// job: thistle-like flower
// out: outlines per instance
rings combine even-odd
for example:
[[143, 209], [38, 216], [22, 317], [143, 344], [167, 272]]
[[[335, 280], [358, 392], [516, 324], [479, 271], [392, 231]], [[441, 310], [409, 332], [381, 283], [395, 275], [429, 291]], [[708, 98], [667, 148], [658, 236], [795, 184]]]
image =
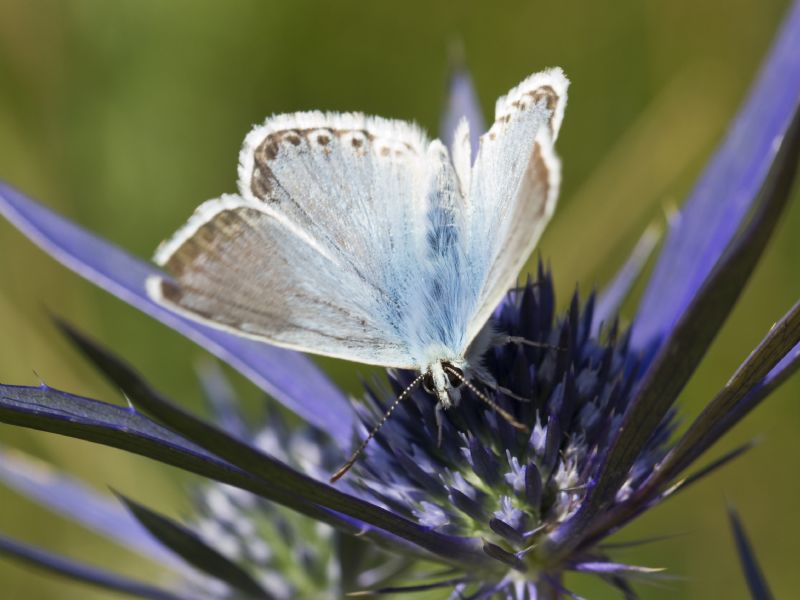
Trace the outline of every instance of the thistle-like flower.
[[[800, 303], [778, 322], [685, 432], [674, 438], [675, 401], [735, 303], [765, 247], [789, 195], [800, 155], [800, 7], [797, 3], [789, 15], [749, 99], [679, 215], [674, 219], [630, 327], [617, 323], [618, 309], [654, 245], [647, 233], [616, 279], [599, 296], [573, 297], [568, 309], [558, 316], [551, 275], [541, 264], [535, 279], [509, 293], [493, 315], [501, 329], [540, 346], [507, 345], [488, 350], [484, 364], [499, 385], [491, 399], [531, 431], [525, 434], [464, 390], [459, 407], [444, 414], [440, 436], [434, 401], [422, 390], [411, 391], [380, 430], [352, 470], [335, 488], [327, 483], [331, 464], [340, 464], [381, 419], [388, 406], [411, 381], [411, 372], [389, 372], [390, 385], [370, 384], [361, 398], [350, 402], [303, 356], [243, 339], [177, 316], [149, 300], [144, 282], [159, 271], [86, 232], [6, 186], [0, 188], [0, 210], [29, 237], [70, 268], [199, 343], [236, 368], [319, 432], [308, 453], [279, 452], [287, 444], [261, 444], [251, 432], [198, 419], [163, 397], [123, 361], [81, 333], [63, 324], [66, 335], [130, 399], [130, 409], [70, 395], [51, 388], [0, 386], [0, 420], [121, 448], [197, 473], [228, 486], [199, 494], [207, 516], [195, 521], [196, 533], [126, 498], [132, 519], [196, 569], [218, 582], [221, 592], [250, 597], [278, 597], [289, 576], [258, 568], [270, 549], [260, 544], [253, 524], [275, 513], [241, 515], [269, 500], [403, 560], [418, 559], [443, 566], [440, 576], [403, 584], [376, 585], [375, 593], [440, 588], [452, 597], [532, 599], [570, 597], [563, 576], [570, 571], [593, 573], [633, 598], [629, 576], [651, 575], [652, 569], [616, 561], [599, 543], [638, 516], [741, 453], [742, 447], [687, 475], [686, 471], [726, 432], [800, 366]], [[4, 539], [0, 549], [80, 579], [147, 597], [182, 597], [187, 588], [161, 588], [124, 580]], [[479, 110], [464, 74], [455, 75], [452, 108], [470, 117], [473, 130], [478, 129]], [[329, 567], [327, 583], [353, 592], [374, 585], [333, 574]], [[233, 540], [220, 523], [244, 521]], [[232, 513], [230, 503], [242, 493], [249, 499]], [[262, 431], [262, 441], [278, 434], [275, 429]], [[383, 564], [376, 582], [392, 570]], [[33, 484], [30, 493], [46, 496]]]

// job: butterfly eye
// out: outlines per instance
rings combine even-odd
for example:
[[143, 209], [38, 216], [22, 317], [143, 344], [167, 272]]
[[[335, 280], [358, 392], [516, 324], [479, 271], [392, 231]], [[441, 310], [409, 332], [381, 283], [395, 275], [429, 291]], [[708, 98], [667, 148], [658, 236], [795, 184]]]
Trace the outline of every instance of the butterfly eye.
[[448, 379], [449, 383], [452, 388], [457, 388], [461, 386], [463, 382], [463, 370], [448, 363], [447, 362], [444, 366]]
[[432, 394], [435, 392], [435, 387], [432, 375], [430, 373], [426, 373], [423, 378], [422, 383], [422, 387], [427, 393]]

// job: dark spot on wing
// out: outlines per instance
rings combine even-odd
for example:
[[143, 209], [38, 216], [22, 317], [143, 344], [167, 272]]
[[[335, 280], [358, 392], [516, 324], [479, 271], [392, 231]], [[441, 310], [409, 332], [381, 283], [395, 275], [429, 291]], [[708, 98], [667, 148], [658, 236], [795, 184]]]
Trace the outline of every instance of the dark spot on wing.
[[264, 157], [268, 160], [273, 160], [277, 157], [280, 148], [278, 140], [270, 138], [266, 139], [268, 140], [259, 148], [261, 150]]
[[553, 111], [558, 100], [558, 97], [554, 89], [550, 86], [544, 86], [532, 91], [527, 94], [529, 96], [533, 99], [534, 103], [538, 103], [544, 101], [545, 105], [548, 110]]
[[172, 303], [180, 306], [180, 302], [182, 295], [182, 290], [176, 283], [162, 279], [159, 281], [161, 294], [163, 298]]
[[255, 166], [251, 182], [251, 190], [254, 196], [263, 200], [269, 200], [272, 196], [274, 177], [272, 171], [265, 165]]

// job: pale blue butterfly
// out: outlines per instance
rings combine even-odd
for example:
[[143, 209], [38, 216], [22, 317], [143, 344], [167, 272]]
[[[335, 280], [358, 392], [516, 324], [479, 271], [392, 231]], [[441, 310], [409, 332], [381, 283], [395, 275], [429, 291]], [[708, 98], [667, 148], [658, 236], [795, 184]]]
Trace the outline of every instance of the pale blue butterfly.
[[183, 314], [231, 332], [287, 348], [371, 364], [421, 372], [413, 385], [423, 382], [439, 401], [437, 409], [451, 407], [458, 385], [465, 384], [499, 410], [467, 380], [489, 380], [479, 360], [496, 337], [488, 319], [533, 250], [555, 208], [560, 180], [560, 162], [553, 149], [566, 106], [568, 82], [560, 68], [533, 74], [497, 101], [494, 125], [483, 135], [473, 164], [466, 120], [456, 130], [451, 155], [439, 140], [430, 141], [420, 129], [409, 123], [355, 114], [310, 112], [273, 116], [247, 134], [239, 159], [239, 195], [226, 195], [202, 204], [179, 231], [159, 247], [154, 260], [173, 278], [151, 278], [147, 287], [151, 297]]

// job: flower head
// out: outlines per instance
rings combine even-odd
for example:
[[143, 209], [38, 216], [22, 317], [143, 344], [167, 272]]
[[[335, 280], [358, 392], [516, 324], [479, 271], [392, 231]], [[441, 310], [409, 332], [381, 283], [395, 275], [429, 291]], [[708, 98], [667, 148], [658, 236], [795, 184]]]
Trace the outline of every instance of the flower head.
[[[553, 565], [545, 541], [558, 527], [576, 513], [598, 473], [598, 457], [617, 432], [641, 374], [627, 335], [619, 336], [616, 323], [607, 324], [600, 339], [593, 335], [593, 298], [582, 307], [576, 294], [566, 315], [554, 318], [555, 301], [551, 277], [540, 268], [539, 280], [511, 292], [495, 313], [495, 323], [513, 336], [541, 344], [533, 347], [512, 342], [487, 352], [485, 366], [504, 393], [495, 394], [493, 400], [531, 430], [522, 433], [464, 388], [458, 409], [444, 412], [441, 441], [436, 438], [440, 420], [428, 394], [421, 389], [411, 393], [377, 434], [375, 442], [350, 475], [352, 485], [362, 493], [407, 518], [438, 532], [481, 539], [484, 552], [494, 560], [479, 580], [490, 579], [492, 590], [526, 581], [531, 598], [542, 573], [558, 579], [562, 570], [592, 570], [590, 562], [606, 568], [609, 560], [601, 554], [583, 551]], [[648, 477], [665, 454], [673, 423], [671, 411], [639, 454], [614, 502], [624, 502]], [[355, 405], [367, 432], [413, 378], [413, 373], [394, 373], [392, 390], [381, 393], [369, 390], [366, 403]], [[472, 583], [476, 578], [465, 573], [462, 584]]]

